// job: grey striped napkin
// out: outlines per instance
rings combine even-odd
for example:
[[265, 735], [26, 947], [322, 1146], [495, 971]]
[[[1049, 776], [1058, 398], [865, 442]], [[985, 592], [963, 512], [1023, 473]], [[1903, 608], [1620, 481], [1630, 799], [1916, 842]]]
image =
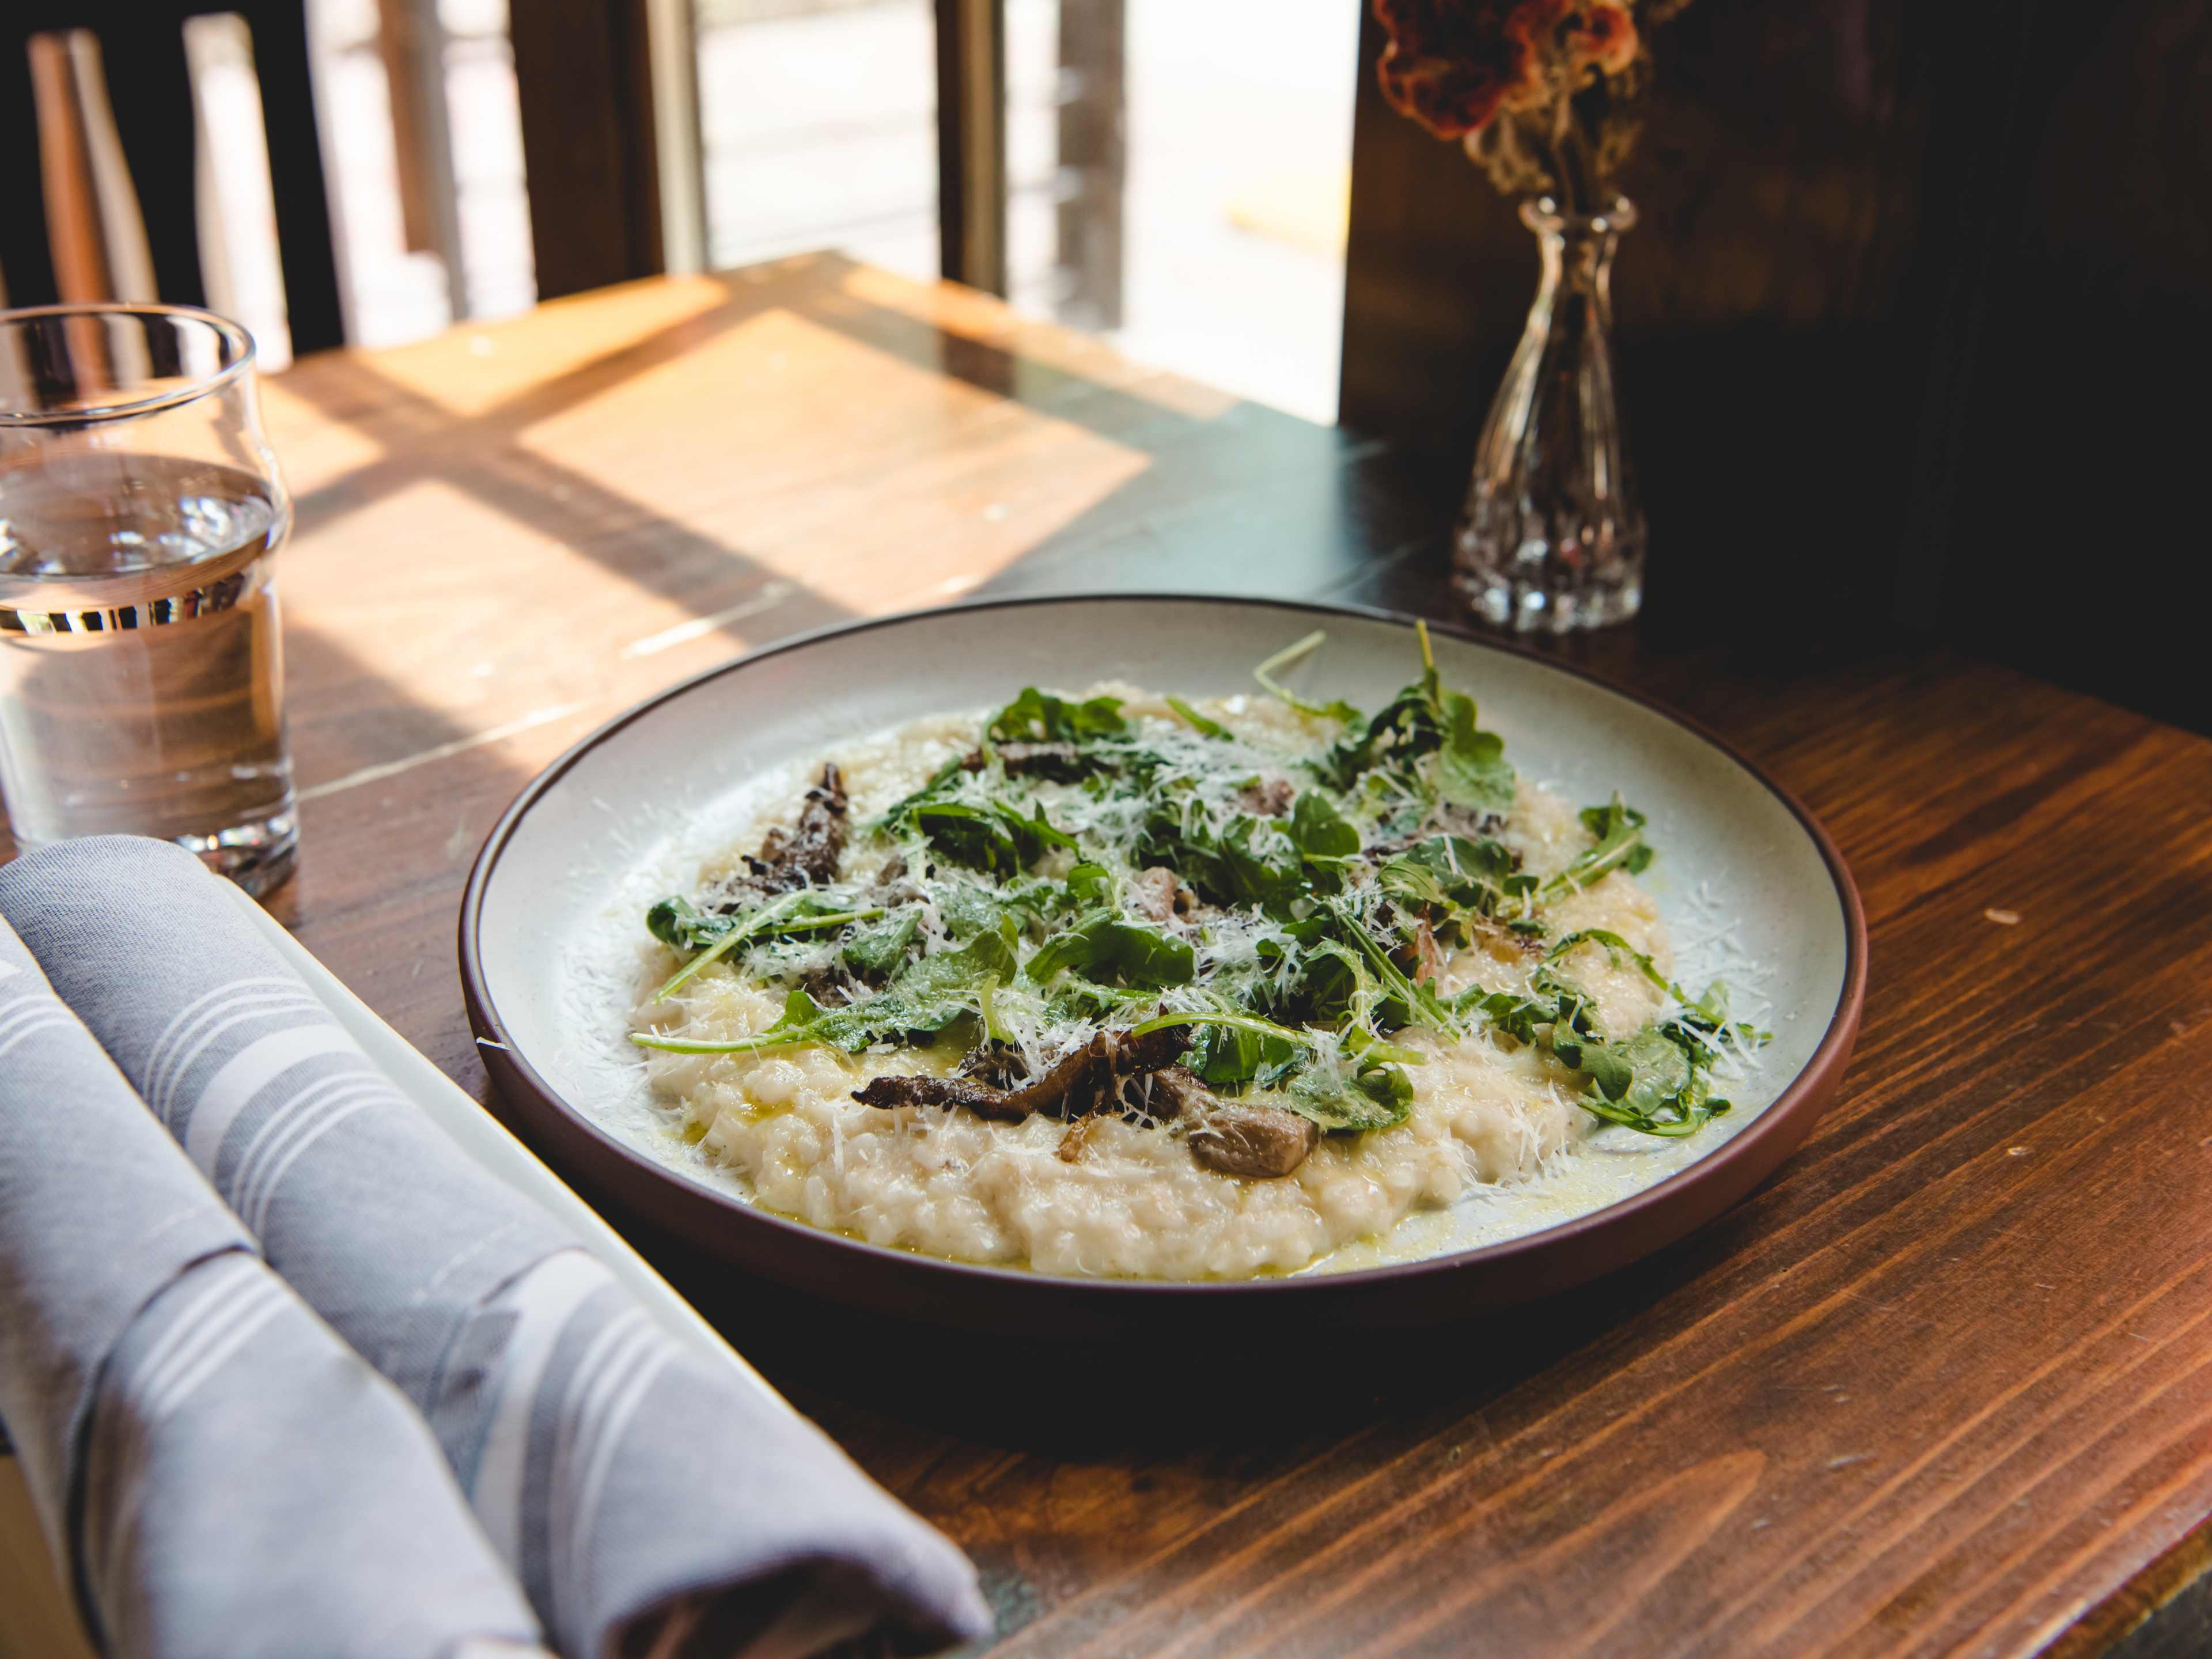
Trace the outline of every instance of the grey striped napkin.
[[965, 1557], [873, 1485], [819, 1432], [737, 1377], [691, 1357], [541, 1212], [461, 1156], [365, 1055], [192, 858], [164, 842], [106, 836], [53, 846], [0, 868], [0, 905], [64, 996], [262, 1244], [270, 1262], [427, 1417], [493, 1544], [512, 1565], [563, 1654], [586, 1659], [644, 1650], [673, 1624], [712, 1633], [714, 1651], [781, 1659], [870, 1632], [913, 1651], [988, 1634], [992, 1622]]
[[253, 1255], [250, 1239], [46, 982], [14, 933], [0, 923], [0, 1405], [47, 1536], [94, 1638], [109, 1655], [304, 1659], [311, 1654], [449, 1659], [464, 1652], [537, 1650], [538, 1623], [464, 1504], [438, 1448], [414, 1412]]

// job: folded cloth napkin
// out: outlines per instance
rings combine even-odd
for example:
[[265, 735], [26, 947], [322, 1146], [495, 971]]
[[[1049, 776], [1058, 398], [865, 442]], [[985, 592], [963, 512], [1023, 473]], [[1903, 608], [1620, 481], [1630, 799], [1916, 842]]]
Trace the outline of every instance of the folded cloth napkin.
[[14, 933], [0, 923], [0, 1406], [55, 1559], [64, 1565], [89, 1632], [110, 1656], [394, 1659], [538, 1650], [538, 1623], [469, 1511], [433, 1437], [391, 1384], [363, 1363], [253, 1253], [250, 1238], [47, 983]]
[[463, 1157], [370, 1060], [198, 862], [173, 846], [136, 838], [100, 837], [54, 845], [0, 868], [0, 909], [160, 1118], [259, 1240], [270, 1263], [427, 1417], [493, 1544], [514, 1568], [562, 1654], [597, 1659], [649, 1649], [671, 1623], [717, 1633], [718, 1652], [781, 1659], [869, 1632], [914, 1651], [986, 1635], [992, 1621], [965, 1557], [872, 1483], [817, 1431], [732, 1371], [703, 1362], [678, 1344], [546, 1214]]

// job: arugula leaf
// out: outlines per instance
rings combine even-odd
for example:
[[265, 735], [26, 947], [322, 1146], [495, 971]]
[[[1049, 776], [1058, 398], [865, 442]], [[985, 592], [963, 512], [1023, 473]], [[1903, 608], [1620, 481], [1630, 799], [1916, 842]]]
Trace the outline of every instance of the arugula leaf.
[[1338, 920], [1340, 933], [1364, 954], [1368, 968], [1382, 988], [1403, 1006], [1409, 1023], [1422, 1024], [1455, 1039], [1462, 1035], [1452, 1010], [1429, 984], [1413, 981], [1391, 960], [1389, 947], [1374, 934], [1342, 897], [1330, 902], [1329, 913]]
[[1575, 931], [1561, 938], [1547, 951], [1544, 959], [1547, 963], [1559, 960], [1577, 946], [1587, 943], [1602, 945], [1616, 963], [1622, 955], [1627, 957], [1650, 983], [1686, 1002], [1679, 988], [1656, 968], [1650, 955], [1633, 949], [1619, 933], [1597, 927]]
[[1061, 975], [1044, 1004], [1048, 1024], [1073, 1022], [1105, 1024], [1125, 1014], [1132, 1007], [1154, 1000], [1148, 993], [1113, 988], [1073, 974]]
[[999, 873], [1018, 874], [1018, 868], [1001, 868], [1006, 860], [1025, 865], [1047, 847], [1074, 848], [1074, 841], [1045, 820], [1042, 805], [1031, 799], [1027, 816], [1012, 802], [985, 795], [979, 799], [963, 760], [945, 763], [923, 786], [890, 807], [875, 823], [876, 830], [895, 836], [917, 836], [931, 841], [956, 862]]
[[1418, 685], [1407, 688], [1364, 725], [1354, 716], [1334, 744], [1309, 766], [1323, 782], [1341, 793], [1350, 793], [1363, 776], [1393, 759], [1407, 763], [1392, 769], [1401, 784], [1425, 793], [1410, 763], [1436, 747], [1434, 720], [1425, 692]]
[[1347, 1024], [1403, 1024], [1407, 1018], [1402, 1003], [1389, 999], [1375, 983], [1364, 951], [1324, 936], [1312, 942], [1297, 961], [1298, 974], [1287, 1005], [1297, 1009], [1307, 1022], [1340, 1027]]
[[1171, 695], [1164, 698], [1170, 708], [1183, 720], [1203, 736], [1218, 740], [1230, 739], [1234, 736], [1224, 725], [1197, 712], [1187, 701]]
[[1069, 969], [1097, 982], [1157, 990], [1190, 983], [1195, 976], [1195, 953], [1188, 941], [1103, 908], [1087, 914], [1068, 927], [1054, 933], [1027, 963], [1027, 977], [1040, 986], [1049, 984], [1061, 972]]
[[1702, 1069], [1692, 1057], [1657, 1028], [1647, 1027], [1625, 1044], [1605, 1046], [1592, 1057], [1602, 1063], [1589, 1066], [1594, 1087], [1577, 1102], [1597, 1117], [1658, 1138], [1680, 1138], [1692, 1133], [1712, 1118], [1730, 1109], [1729, 1101], [1712, 1098]]
[[701, 912], [681, 897], [662, 901], [648, 910], [647, 925], [656, 936], [679, 950], [696, 944], [704, 947], [658, 989], [653, 1000], [663, 1000], [742, 944], [839, 927], [883, 915], [880, 908], [856, 908], [848, 901], [830, 896], [817, 890], [800, 888], [752, 910], [727, 915]]
[[1271, 909], [1284, 909], [1298, 896], [1304, 883], [1302, 855], [1294, 842], [1271, 821], [1241, 815], [1234, 818], [1215, 845], [1216, 885], [1224, 904], [1256, 903]]
[[[1647, 1026], [1625, 1042], [1609, 1042], [1598, 1034], [1588, 994], [1546, 968], [1539, 968], [1530, 997], [1472, 989], [1456, 1000], [1461, 1012], [1480, 1012], [1495, 1028], [1527, 1044], [1547, 1046], [1557, 1060], [1587, 1077], [1589, 1085], [1576, 1103], [1597, 1118], [1662, 1139], [1686, 1136], [1730, 1109], [1729, 1102], [1711, 1096], [1710, 1066], [1723, 1045], [1746, 1052], [1768, 1039], [1747, 1025], [1728, 1026], [1726, 990], [1717, 981], [1699, 1000], [1670, 1018]], [[1613, 937], [1595, 930], [1554, 946], [1554, 957], [1583, 938], [1602, 944]]]
[[1316, 1067], [1292, 1079], [1280, 1095], [1269, 1101], [1305, 1117], [1328, 1133], [1352, 1133], [1394, 1127], [1410, 1118], [1413, 1091], [1411, 1079], [1396, 1065], [1376, 1065], [1359, 1069], [1348, 1082]]
[[1732, 1050], [1738, 1055], [1746, 1055], [1771, 1041], [1772, 1034], [1741, 1022], [1730, 1023], [1729, 994], [1725, 982], [1716, 978], [1696, 1002], [1686, 1002], [1674, 1016], [1661, 1021], [1657, 1029], [1699, 1062], [1708, 1063], [1725, 1050]]
[[884, 829], [923, 838], [949, 860], [1004, 878], [1018, 875], [1050, 848], [1075, 848], [1075, 839], [1048, 822], [1042, 804], [1032, 801], [1026, 817], [1017, 805], [994, 798], [978, 802], [951, 798], [963, 769], [957, 761], [941, 770], [921, 789], [895, 805], [880, 822]]
[[1194, 1042], [1190, 1068], [1210, 1086], [1218, 1091], [1237, 1089], [1249, 1085], [1269, 1085], [1295, 1070], [1307, 1052], [1299, 1042], [1241, 1024], [1217, 1024], [1201, 1027]]
[[1504, 759], [1503, 740], [1497, 734], [1478, 730], [1478, 708], [1472, 696], [1443, 688], [1425, 622], [1416, 622], [1425, 672], [1421, 687], [1439, 732], [1436, 779], [1437, 792], [1447, 803], [1468, 808], [1503, 812], [1511, 808], [1515, 799], [1517, 781], [1513, 769]]
[[[1717, 1030], [1727, 1023], [1729, 1012], [1729, 994], [1725, 981], [1717, 978], [1710, 983], [1705, 994], [1694, 1002], [1687, 1004], [1686, 1012], [1688, 1017], [1703, 1023], [1708, 1030]], [[1765, 1041], [1765, 1034], [1760, 1034], [1759, 1040]]]
[[1100, 864], [1085, 860], [1071, 867], [1066, 880], [1066, 890], [1073, 904], [1079, 908], [1112, 904], [1115, 899], [1116, 884], [1111, 872]]
[[[1329, 1133], [1393, 1127], [1410, 1116], [1413, 1087], [1401, 1066], [1374, 1054], [1358, 1059], [1349, 1079], [1330, 1068], [1299, 1066], [1316, 1045], [1314, 1035], [1231, 1012], [1200, 1010], [1166, 1012], [1133, 1027], [1133, 1037], [1183, 1024], [1196, 1030], [1189, 1066], [1210, 1086], [1224, 1091], [1255, 1085], [1261, 1092], [1246, 1097], [1297, 1112]], [[1406, 1060], [1416, 1057], [1393, 1050]]]
[[1509, 900], [1519, 900], [1535, 889], [1535, 881], [1516, 868], [1513, 853], [1500, 842], [1439, 834], [1417, 842], [1378, 866], [1376, 874], [1380, 888], [1403, 908], [1425, 914], [1433, 923], [1456, 924], [1468, 915], [1495, 916]]
[[1559, 1015], [1558, 1003], [1538, 997], [1523, 997], [1510, 992], [1486, 992], [1479, 987], [1471, 987], [1454, 1000], [1454, 1011], [1462, 1016], [1479, 1015], [1494, 1029], [1524, 1044], [1534, 1046], [1547, 1042]]
[[1009, 982], [1016, 974], [1013, 930], [1010, 924], [997, 932], [981, 933], [962, 948], [920, 958], [875, 995], [822, 1016], [825, 1040], [855, 1051], [878, 1039], [912, 1032], [936, 1032], [966, 1013], [976, 1011], [986, 984]]
[[1277, 672], [1302, 660], [1327, 641], [1326, 631], [1316, 630], [1275, 653], [1255, 668], [1254, 676], [1260, 686], [1295, 711], [1312, 717], [1336, 719], [1350, 727], [1359, 724], [1363, 718], [1357, 708], [1340, 699], [1327, 703], [1317, 703], [1298, 696], [1274, 678]]
[[1625, 805], [1617, 793], [1607, 805], [1584, 808], [1579, 815], [1581, 822], [1597, 842], [1543, 885], [1542, 893], [1547, 899], [1587, 888], [1616, 867], [1633, 875], [1649, 867], [1656, 854], [1642, 836], [1647, 819], [1643, 812]]
[[676, 896], [663, 899], [648, 908], [646, 919], [647, 928], [653, 937], [672, 948], [681, 950], [702, 948], [728, 930], [729, 918], [700, 911], [685, 897]]
[[[1401, 690], [1383, 709], [1362, 726], [1347, 704], [1311, 712], [1340, 713], [1346, 728], [1312, 768], [1323, 782], [1341, 793], [1349, 793], [1369, 774], [1382, 771], [1401, 790], [1424, 800], [1439, 799], [1449, 805], [1481, 811], [1506, 811], [1515, 799], [1516, 777], [1498, 735], [1479, 730], [1474, 699], [1443, 687], [1425, 623], [1418, 627], [1423, 659], [1423, 678]], [[1425, 775], [1420, 763], [1432, 754], [1436, 758], [1430, 774]]]
[[938, 1032], [964, 1015], [979, 1012], [988, 988], [1011, 981], [1015, 972], [1013, 930], [1010, 922], [997, 932], [983, 933], [959, 949], [925, 957], [911, 964], [880, 992], [848, 1006], [824, 1009], [800, 989], [788, 994], [783, 1015], [769, 1029], [745, 1038], [716, 1042], [665, 1037], [649, 1032], [631, 1032], [630, 1040], [640, 1046], [687, 1054], [737, 1053], [817, 1042], [855, 1052], [878, 1040]]
[[1024, 877], [999, 884], [939, 878], [931, 885], [935, 904], [949, 938], [962, 942], [988, 930], [995, 930], [1010, 917], [1018, 931], [1071, 914], [1077, 907], [1065, 884], [1044, 877]]
[[890, 975], [906, 960], [919, 933], [922, 913], [920, 905], [908, 905], [871, 925], [857, 927], [843, 945], [842, 954], [847, 965], [854, 974], [869, 979]]
[[1513, 767], [1504, 759], [1503, 739], [1495, 733], [1477, 729], [1477, 708], [1473, 699], [1455, 691], [1444, 691], [1437, 700], [1444, 729], [1437, 754], [1436, 781], [1439, 795], [1450, 805], [1499, 813], [1511, 809], [1518, 784]]
[[[1642, 830], [1647, 821], [1644, 814], [1625, 805], [1617, 793], [1607, 805], [1583, 808], [1577, 816], [1584, 829], [1602, 842], [1631, 830]], [[1645, 847], [1640, 860], [1629, 866], [1631, 874], [1638, 872], [1649, 864], [1652, 850]]]
[[1201, 1027], [1226, 1026], [1246, 1030], [1265, 1037], [1273, 1037], [1310, 1049], [1316, 1040], [1311, 1033], [1300, 1031], [1248, 1014], [1227, 1009], [1176, 1009], [1167, 1011], [1140, 1022], [1131, 1029], [1128, 1036], [1137, 1037], [1177, 1026]]
[[1283, 912], [1306, 886], [1301, 849], [1274, 820], [1237, 814], [1217, 833], [1203, 815], [1188, 812], [1172, 801], [1157, 803], [1139, 839], [1138, 861], [1169, 865], [1206, 902], [1228, 908], [1255, 903], [1274, 913]]
[[1360, 833], [1344, 818], [1334, 803], [1318, 791], [1305, 790], [1297, 797], [1291, 817], [1290, 836], [1307, 860], [1343, 860], [1357, 854], [1360, 848]]
[[1004, 890], [996, 890], [979, 884], [945, 881], [935, 889], [935, 905], [949, 939], [962, 943], [984, 932], [996, 930], [1012, 910]]
[[[1449, 1001], [1401, 965], [1424, 925], [1445, 943], [1472, 937], [1476, 921], [1545, 935], [1536, 902], [1650, 863], [1643, 815], [1618, 799], [1582, 814], [1594, 845], [1547, 884], [1520, 870], [1503, 843], [1479, 836], [1422, 832], [1441, 806], [1485, 813], [1510, 807], [1516, 783], [1498, 736], [1481, 730], [1475, 700], [1443, 684], [1424, 626], [1419, 677], [1370, 719], [1348, 702], [1307, 701], [1277, 678], [1323, 642], [1316, 632], [1255, 669], [1258, 683], [1291, 708], [1340, 726], [1286, 815], [1218, 814], [1181, 766], [1138, 739], [1117, 698], [1070, 700], [1029, 686], [987, 722], [983, 761], [953, 761], [878, 822], [877, 830], [928, 847], [920, 871], [928, 897], [890, 915], [807, 889], [735, 917], [702, 912], [680, 897], [653, 906], [647, 922], [657, 938], [697, 954], [670, 987], [743, 944], [839, 927], [846, 966], [879, 990], [827, 1008], [796, 990], [769, 1030], [728, 1044], [634, 1035], [640, 1044], [708, 1054], [817, 1042], [852, 1049], [925, 1037], [966, 1018], [998, 1039], [1018, 1012], [1059, 1022], [1188, 1029], [1188, 1063], [1213, 1088], [1282, 1103], [1334, 1133], [1404, 1122], [1413, 1091], [1403, 1068], [1421, 1056], [1381, 1039], [1411, 1024], [1457, 1037], [1478, 1017], [1501, 1034], [1543, 1047], [1582, 1079], [1581, 1104], [1595, 1115], [1656, 1135], [1686, 1134], [1728, 1105], [1711, 1097], [1712, 1062], [1765, 1036], [1729, 1020], [1723, 987], [1692, 1003], [1616, 933], [1585, 928], [1553, 943], [1524, 994], [1472, 990]], [[1201, 982], [1192, 940], [1121, 911], [1123, 858], [1170, 866], [1210, 904], [1267, 918], [1249, 954], [1229, 951]], [[1133, 845], [1117, 843], [1110, 864], [1092, 859], [1026, 789], [1005, 782], [994, 744], [1049, 744], [1104, 823], [1139, 823]], [[1559, 969], [1571, 951], [1587, 945], [1629, 957], [1680, 1006], [1626, 1042], [1606, 1040], [1591, 997]], [[1172, 696], [1166, 706], [1202, 738], [1233, 743], [1230, 728]], [[1363, 836], [1380, 841], [1420, 836], [1361, 877]], [[1079, 857], [1063, 881], [1025, 873], [1055, 849]], [[950, 945], [928, 955], [921, 922], [930, 906]], [[1160, 1011], [1161, 992], [1178, 989], [1203, 1007]], [[1016, 951], [1024, 933], [1042, 941], [1024, 969]], [[752, 969], [773, 980], [776, 963], [756, 951]]]
[[1103, 696], [1078, 703], [1048, 694], [1029, 686], [995, 714], [986, 728], [986, 735], [994, 742], [1083, 743], [1103, 738], [1124, 736], [1128, 729], [1119, 699]]

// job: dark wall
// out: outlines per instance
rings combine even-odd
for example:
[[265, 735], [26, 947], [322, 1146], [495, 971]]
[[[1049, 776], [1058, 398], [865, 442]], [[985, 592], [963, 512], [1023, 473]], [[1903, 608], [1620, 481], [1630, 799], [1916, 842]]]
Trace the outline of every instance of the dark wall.
[[2007, 174], [2008, 224], [1980, 295], [1975, 372], [1959, 427], [1945, 590], [1948, 629], [1978, 651], [2212, 732], [2212, 497], [2206, 456], [2212, 437], [2212, 4], [2204, 0], [2107, 0], [2039, 16], [2021, 82], [2022, 140]]
[[[1772, 655], [1844, 653], [1929, 631], [2203, 727], [2212, 715], [2197, 677], [2157, 665], [2191, 653], [2203, 612], [2096, 594], [2091, 570], [2136, 555], [2136, 580], [2180, 581], [2203, 563], [2206, 543], [2190, 453], [2209, 425], [2190, 405], [2203, 397], [2211, 295], [2212, 147], [2206, 143], [2212, 0], [2052, 5], [1914, 0], [1698, 0], [1657, 39], [1659, 65], [1643, 145], [1620, 181], [1643, 216], [1624, 243], [1614, 282], [1624, 415], [1653, 526], [1648, 628], [1686, 638], [1720, 629]], [[1389, 109], [1364, 73], [1357, 113], [1342, 418], [1437, 457], [1440, 481], [1462, 464], [1524, 316], [1535, 276], [1532, 240], [1476, 167]], [[1370, 66], [1382, 44], [1370, 15], [1361, 49]]]

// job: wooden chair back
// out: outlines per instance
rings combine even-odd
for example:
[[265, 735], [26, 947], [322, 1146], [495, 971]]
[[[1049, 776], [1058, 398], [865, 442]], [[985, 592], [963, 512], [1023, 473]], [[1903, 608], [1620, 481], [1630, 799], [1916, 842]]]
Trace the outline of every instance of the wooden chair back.
[[271, 188], [293, 349], [304, 353], [343, 341], [335, 260], [309, 70], [303, 0], [15, 0], [0, 29], [0, 152], [16, 159], [0, 202], [0, 278], [10, 307], [104, 297], [206, 304], [199, 226], [193, 101], [182, 27], [187, 17], [226, 9], [241, 15], [251, 33], [265, 123]]

